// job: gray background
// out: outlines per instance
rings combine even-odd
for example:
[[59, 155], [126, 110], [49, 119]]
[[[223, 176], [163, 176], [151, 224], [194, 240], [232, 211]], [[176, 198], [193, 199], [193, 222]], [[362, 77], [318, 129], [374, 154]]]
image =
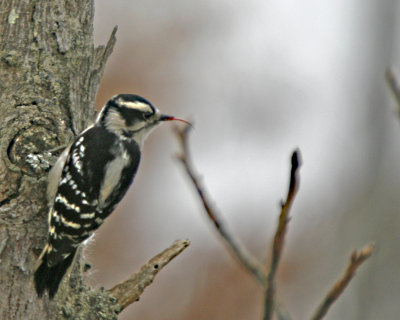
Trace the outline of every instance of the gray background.
[[[400, 129], [394, 102], [384, 81], [384, 70], [388, 65], [400, 66], [398, 32], [399, 5], [396, 1], [348, 0], [327, 1], [309, 0], [299, 1], [231, 0], [113, 1], [97, 0], [95, 20], [96, 44], [106, 43], [114, 24], [119, 26], [116, 47], [108, 63], [97, 101], [98, 108], [115, 93], [137, 93], [147, 98], [162, 111], [194, 121], [196, 127], [191, 136], [191, 148], [195, 165], [229, 228], [258, 258], [268, 258], [281, 198], [285, 197], [288, 180], [290, 152], [298, 146], [302, 151], [301, 187], [293, 209], [286, 245], [279, 272], [278, 292], [294, 319], [307, 319], [345, 267], [352, 250], [376, 240], [376, 250], [325, 319], [397, 319], [400, 312], [399, 242], [400, 238]], [[197, 196], [174, 156], [179, 148], [170, 122], [159, 127], [147, 140], [139, 173], [128, 195], [86, 249], [86, 257], [94, 264], [89, 280], [96, 286], [109, 287], [124, 279], [152, 256], [179, 238], [189, 238], [193, 244], [165, 269], [145, 292], [140, 301], [124, 311], [120, 319], [259, 319], [262, 311], [262, 294], [256, 283], [229, 256], [202, 211]]]

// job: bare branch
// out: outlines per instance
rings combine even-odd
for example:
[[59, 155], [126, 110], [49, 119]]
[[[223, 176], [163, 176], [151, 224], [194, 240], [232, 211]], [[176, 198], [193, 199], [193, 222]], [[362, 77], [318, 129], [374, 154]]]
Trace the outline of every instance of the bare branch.
[[347, 268], [342, 276], [334, 285], [330, 290], [320, 305], [317, 309], [311, 320], [319, 320], [323, 318], [326, 314], [331, 306], [345, 289], [351, 280], [354, 276], [357, 270], [364, 261], [370, 257], [374, 249], [374, 243], [367, 245], [361, 250], [359, 254], [355, 251], [351, 255], [349, 264]]
[[190, 240], [176, 240], [174, 244], [152, 258], [144, 265], [141, 268], [138, 272], [131, 275], [128, 279], [123, 282], [118, 284], [108, 291], [113, 296], [117, 299], [118, 303], [121, 307], [121, 311], [134, 302], [138, 301], [140, 296], [146, 287], [152, 283], [157, 273], [186, 248], [190, 245]]
[[[177, 135], [181, 144], [181, 152], [178, 156], [195, 188], [201, 200], [208, 218], [212, 221], [217, 231], [227, 246], [228, 250], [256, 279], [265, 291], [264, 313], [263, 320], [270, 320], [275, 312], [278, 319], [283, 320], [291, 320], [290, 315], [278, 301], [275, 295], [275, 280], [280, 260], [283, 250], [285, 237], [290, 218], [289, 213], [299, 187], [299, 181], [298, 172], [301, 165], [300, 154], [299, 150], [294, 151], [291, 158], [291, 166], [290, 181], [287, 196], [285, 202], [282, 202], [278, 225], [274, 238], [272, 249], [272, 255], [268, 273], [265, 267], [254, 257], [226, 230], [219, 217], [217, 210], [213, 207], [204, 187], [201, 185], [200, 180], [193, 168], [188, 148], [188, 134], [191, 127], [187, 125], [186, 129], [176, 130]], [[358, 268], [372, 253], [374, 246], [373, 244], [363, 248], [360, 253], [354, 252], [351, 257], [351, 261], [344, 274], [329, 292], [311, 320], [319, 320], [326, 314], [329, 308], [344, 290], [353, 277]]]
[[250, 272], [263, 287], [265, 286], [267, 275], [264, 266], [244, 247], [230, 234], [221, 222], [216, 209], [211, 205], [211, 201], [206, 194], [204, 186], [201, 185], [200, 180], [194, 171], [189, 152], [187, 139], [191, 126], [188, 126], [181, 130], [179, 129], [176, 130], [181, 146], [181, 154], [177, 156], [182, 163], [201, 200], [208, 217], [213, 223], [217, 231], [224, 241], [232, 255]]
[[295, 150], [292, 155], [291, 160], [291, 170], [289, 187], [286, 201], [282, 203], [278, 226], [275, 235], [272, 250], [271, 262], [268, 275], [264, 307], [264, 320], [269, 320], [272, 316], [274, 308], [275, 278], [283, 248], [285, 235], [287, 230], [287, 226], [290, 219], [288, 214], [299, 186], [298, 170], [301, 164], [298, 150]]
[[276, 314], [277, 319], [280, 320], [290, 320], [292, 319], [289, 313], [281, 303], [275, 299], [274, 306], [274, 310]]
[[396, 106], [397, 112], [398, 113], [400, 113], [400, 88], [398, 79], [393, 68], [388, 68], [385, 73], [385, 77], [389, 87], [391, 90], [395, 99], [396, 99], [397, 107]]

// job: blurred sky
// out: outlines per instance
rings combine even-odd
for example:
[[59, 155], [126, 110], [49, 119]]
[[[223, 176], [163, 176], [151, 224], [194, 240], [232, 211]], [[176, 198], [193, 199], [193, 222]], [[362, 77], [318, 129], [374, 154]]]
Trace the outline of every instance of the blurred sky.
[[[383, 76], [386, 67], [400, 64], [397, 38], [399, 7], [395, 0], [378, 2], [370, 0], [304, 1], [220, 0], [186, 1], [182, 0], [158, 1], [96, 0], [95, 43], [105, 44], [114, 25], [118, 25], [117, 43], [108, 63], [97, 101], [98, 108], [115, 93], [137, 93], [148, 99], [162, 111], [193, 121], [195, 125], [190, 138], [194, 163], [228, 227], [261, 259], [267, 258], [279, 210], [279, 201], [286, 195], [291, 151], [298, 147], [302, 153], [301, 187], [293, 209], [278, 289], [294, 319], [307, 319], [344, 267], [351, 251], [375, 240], [378, 250], [357, 275], [350, 287], [328, 314], [327, 319], [398, 319], [400, 280], [391, 278], [400, 268], [397, 246], [399, 228], [400, 186], [399, 153], [400, 129], [393, 102]], [[160, 127], [149, 137], [144, 149], [141, 167], [132, 188], [114, 215], [110, 217], [86, 251], [94, 266], [91, 277], [94, 284], [109, 287], [125, 278], [148, 259], [178, 238], [189, 238], [193, 244], [159, 275], [154, 284], [147, 289], [139, 302], [123, 313], [122, 319], [259, 319], [262, 309], [261, 293], [253, 280], [230, 258], [201, 209], [200, 203], [174, 154], [179, 150], [170, 122]]]

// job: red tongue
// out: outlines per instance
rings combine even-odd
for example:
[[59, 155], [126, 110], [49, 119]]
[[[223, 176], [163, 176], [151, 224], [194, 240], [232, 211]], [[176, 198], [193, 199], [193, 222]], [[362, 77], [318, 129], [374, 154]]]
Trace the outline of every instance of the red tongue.
[[183, 119], [172, 117], [171, 117], [167, 120], [173, 120], [182, 122], [188, 125], [192, 126], [193, 125], [189, 122]]
[[168, 121], [180, 121], [188, 125], [192, 126], [193, 125], [189, 122], [185, 120], [171, 116], [166, 116], [161, 120]]

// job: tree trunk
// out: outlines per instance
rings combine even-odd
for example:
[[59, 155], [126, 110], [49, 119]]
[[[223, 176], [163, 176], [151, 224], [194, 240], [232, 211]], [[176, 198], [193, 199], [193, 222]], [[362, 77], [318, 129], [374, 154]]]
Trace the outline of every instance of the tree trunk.
[[93, 48], [93, 26], [94, 4], [92, 0], [0, 0], [0, 105], [0, 299], [0, 319], [116, 319], [119, 310], [115, 299], [103, 290], [93, 291], [82, 283], [80, 258], [74, 265], [71, 275], [65, 278], [54, 301], [38, 298], [34, 289], [32, 276], [35, 262], [47, 239], [47, 207], [45, 196], [47, 172], [62, 149], [70, 140], [94, 119], [93, 104], [106, 61], [115, 42], [114, 31], [106, 47]]

